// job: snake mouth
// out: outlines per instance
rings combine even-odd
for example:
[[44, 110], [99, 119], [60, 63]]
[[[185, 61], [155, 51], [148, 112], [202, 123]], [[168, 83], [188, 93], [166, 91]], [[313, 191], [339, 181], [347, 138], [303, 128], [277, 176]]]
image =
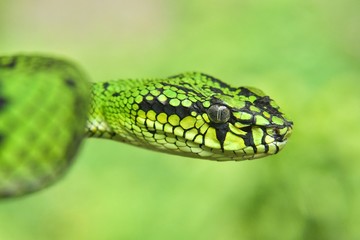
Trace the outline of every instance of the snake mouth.
[[256, 126], [249, 126], [238, 129], [243, 132], [238, 132], [232, 127], [230, 128], [231, 136], [235, 134], [236, 138], [225, 139], [230, 141], [225, 141], [224, 149], [222, 150], [226, 157], [219, 157], [219, 159], [214, 159], [221, 161], [233, 160], [238, 161], [245, 160], [249, 160], [261, 158], [267, 156], [276, 154], [282, 150], [285, 146], [291, 134], [292, 130], [292, 126], [290, 125], [281, 126], [277, 125], [267, 126]]
[[286, 143], [281, 143], [281, 146], [277, 145], [276, 145], [278, 148], [277, 152], [273, 153], [265, 152], [267, 153], [263, 152], [259, 153], [255, 153], [251, 155], [244, 156], [242, 157], [244, 158], [239, 160], [254, 160], [265, 157], [266, 156], [268, 156], [276, 154], [284, 147]]
[[260, 144], [253, 146], [254, 152], [254, 153], [242, 156], [242, 159], [239, 160], [245, 159], [248, 160], [252, 160], [260, 158], [271, 155], [274, 155], [278, 153], [284, 148], [287, 143], [288, 140], [287, 139], [283, 139], [280, 141], [274, 141], [270, 143], [264, 144]]
[[[250, 159], [254, 159], [266, 156], [267, 155], [272, 155], [276, 154], [282, 150], [285, 146], [287, 144], [288, 140], [292, 133], [292, 124], [288, 124], [284, 126], [270, 126], [272, 127], [256, 126], [262, 132], [263, 136], [260, 141], [254, 143], [252, 147], [254, 153], [250, 153], [248, 157], [247, 155], [245, 158]], [[253, 134], [257, 131], [253, 130]]]

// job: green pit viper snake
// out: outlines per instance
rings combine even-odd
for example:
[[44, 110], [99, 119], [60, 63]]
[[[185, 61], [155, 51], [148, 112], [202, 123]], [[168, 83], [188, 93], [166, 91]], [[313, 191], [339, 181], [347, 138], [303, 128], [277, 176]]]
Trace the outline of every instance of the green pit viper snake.
[[277, 104], [268, 96], [258, 89], [249, 87], [233, 87], [211, 76], [196, 71], [158, 79], [130, 79], [93, 83], [89, 83], [88, 78], [78, 67], [69, 61], [45, 56], [15, 55], [0, 57], [0, 199], [24, 195], [47, 187], [61, 177], [71, 164], [85, 136], [110, 139], [157, 151], [194, 158], [222, 161], [254, 159], [278, 153], [285, 145], [292, 131], [293, 124], [281, 111]]

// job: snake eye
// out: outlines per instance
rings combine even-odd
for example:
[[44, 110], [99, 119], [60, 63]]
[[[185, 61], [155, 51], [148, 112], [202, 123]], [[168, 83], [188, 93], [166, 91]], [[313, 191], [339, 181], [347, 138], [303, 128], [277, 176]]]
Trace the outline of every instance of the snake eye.
[[220, 105], [213, 105], [209, 107], [208, 111], [208, 115], [211, 121], [215, 123], [225, 123], [229, 120], [230, 116], [230, 111], [226, 106]]

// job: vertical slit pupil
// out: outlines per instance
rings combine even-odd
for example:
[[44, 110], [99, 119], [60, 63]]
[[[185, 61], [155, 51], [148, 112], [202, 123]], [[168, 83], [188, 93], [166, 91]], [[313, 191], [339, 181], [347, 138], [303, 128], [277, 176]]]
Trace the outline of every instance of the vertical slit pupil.
[[209, 108], [208, 113], [210, 120], [211, 120], [216, 123], [225, 123], [229, 120], [230, 116], [230, 111], [226, 106], [218, 105], [214, 105]]

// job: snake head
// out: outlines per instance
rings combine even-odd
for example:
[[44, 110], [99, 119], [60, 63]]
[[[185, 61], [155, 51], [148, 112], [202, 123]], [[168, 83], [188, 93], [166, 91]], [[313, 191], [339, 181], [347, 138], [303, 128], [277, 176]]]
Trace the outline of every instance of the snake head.
[[151, 79], [107, 82], [95, 84], [93, 90], [94, 103], [90, 115], [93, 119], [89, 121], [88, 128], [89, 136], [109, 138], [154, 150], [184, 156], [221, 161], [253, 159], [277, 153], [283, 148], [292, 130], [292, 122], [283, 115], [276, 103], [262, 92], [254, 88], [243, 87], [235, 88], [219, 80], [202, 73], [193, 72], [162, 79]]
[[292, 132], [293, 122], [288, 119], [281, 111], [278, 105], [268, 96], [258, 89], [250, 87], [245, 87], [233, 88], [227, 85], [222, 87], [222, 91], [214, 94], [210, 101], [210, 107], [206, 110], [210, 121], [210, 126], [215, 128], [217, 138], [223, 151], [230, 155], [233, 150], [233, 159], [253, 159], [263, 157], [269, 155], [278, 153], [285, 145]]
[[[181, 112], [187, 112], [186, 116], [180, 120], [180, 126], [184, 127], [186, 131], [178, 136], [178, 139], [185, 138], [184, 140], [189, 145], [193, 144], [192, 153], [196, 153], [199, 156], [220, 161], [254, 159], [278, 153], [285, 145], [291, 134], [293, 122], [289, 120], [281, 111], [278, 105], [268, 96], [258, 89], [250, 87], [243, 87], [235, 88], [217, 79], [205, 74], [197, 73], [190, 73], [178, 77], [184, 81], [180, 84], [185, 92], [190, 96], [194, 96], [191, 106], [187, 109], [180, 105], [177, 109]], [[186, 134], [187, 130], [194, 134]]]

